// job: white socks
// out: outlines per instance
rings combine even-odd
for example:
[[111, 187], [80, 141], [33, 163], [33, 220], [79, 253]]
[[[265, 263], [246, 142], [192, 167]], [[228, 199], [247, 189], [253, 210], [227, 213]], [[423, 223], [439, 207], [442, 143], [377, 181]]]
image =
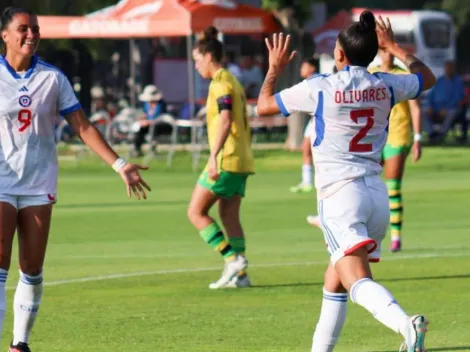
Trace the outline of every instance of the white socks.
[[20, 277], [14, 298], [14, 316], [13, 339], [14, 346], [20, 342], [28, 343], [29, 336], [33, 326], [41, 301], [43, 290], [43, 283], [42, 273], [36, 276], [31, 276], [20, 272]]
[[339, 337], [346, 318], [348, 293], [331, 293], [323, 289], [323, 299], [320, 316], [313, 338], [313, 343], [311, 352], [330, 352], [334, 349]]
[[351, 288], [350, 293], [351, 300], [355, 303], [359, 304], [373, 314], [376, 319], [389, 328], [404, 335], [408, 320], [408, 316], [398, 304], [390, 292], [382, 286], [370, 279], [367, 278], [356, 281]]
[[304, 164], [302, 167], [302, 184], [305, 185], [312, 185], [312, 174], [313, 166], [310, 164]]

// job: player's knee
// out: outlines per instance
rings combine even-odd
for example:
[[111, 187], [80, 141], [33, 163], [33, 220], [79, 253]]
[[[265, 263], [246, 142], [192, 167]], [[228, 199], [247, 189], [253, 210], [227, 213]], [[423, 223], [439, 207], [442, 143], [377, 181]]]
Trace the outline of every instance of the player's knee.
[[29, 260], [20, 260], [20, 268], [21, 272], [29, 276], [36, 277], [42, 275], [42, 273], [43, 261], [37, 258], [29, 258]]
[[191, 223], [193, 223], [193, 224], [197, 223], [200, 218], [204, 216], [203, 211], [199, 208], [193, 205], [190, 205], [187, 210], [187, 216]]
[[26, 275], [30, 277], [35, 277], [39, 278], [40, 276], [42, 279], [42, 268], [36, 269], [38, 268], [30, 267], [26, 267], [21, 269], [21, 272]]
[[325, 271], [324, 276], [324, 289], [329, 292], [334, 293], [345, 293], [347, 292], [345, 288], [343, 286], [340, 280], [338, 275], [335, 270], [332, 266], [329, 266], [327, 270]]

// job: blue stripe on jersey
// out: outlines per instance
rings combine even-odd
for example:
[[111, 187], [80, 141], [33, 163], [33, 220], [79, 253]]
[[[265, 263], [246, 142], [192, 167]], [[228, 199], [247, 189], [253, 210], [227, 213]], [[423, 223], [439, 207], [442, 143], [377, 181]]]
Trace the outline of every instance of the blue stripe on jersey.
[[[391, 99], [391, 106], [390, 111], [387, 117], [387, 121], [389, 122], [391, 111], [395, 105], [395, 100], [393, 88], [390, 85], [388, 88], [390, 92], [391, 96], [390, 101]], [[385, 130], [388, 134], [389, 128], [389, 123], [388, 123]]]
[[53, 69], [57, 71], [63, 75], [66, 76], [59, 68], [53, 65], [43, 61], [40, 59], [39, 58], [38, 64], [42, 65], [49, 68]]
[[280, 93], [276, 93], [275, 96], [275, 100], [282, 114], [286, 117], [287, 117], [290, 115], [285, 106], [280, 95]]
[[324, 106], [323, 92], [321, 91], [320, 90], [318, 94], [317, 109], [314, 116], [315, 116], [315, 125], [316, 137], [313, 146], [319, 146], [323, 140], [324, 139], [325, 125], [323, 117], [323, 104]]
[[340, 248], [339, 247], [339, 246], [330, 229], [329, 229], [323, 216], [323, 200], [320, 200], [319, 205], [319, 214], [322, 226], [323, 233], [328, 246], [328, 250], [330, 254], [331, 255]]
[[68, 114], [76, 111], [80, 109], [81, 109], [81, 104], [79, 103], [76, 104], [68, 108], [64, 109], [59, 112], [61, 116], [64, 116]]
[[30, 66], [27, 71], [24, 77], [21, 77], [10, 65], [6, 60], [4, 55], [0, 56], [0, 64], [4, 65], [9, 72], [12, 76], [13, 78], [18, 79], [26, 79], [30, 77], [34, 71], [35, 68], [38, 62], [38, 56], [36, 55], [33, 56], [32, 59]]
[[395, 98], [393, 89], [390, 85], [390, 87], [388, 87], [390, 91], [391, 95], [391, 110], [395, 105]]
[[422, 91], [423, 87], [423, 75], [420, 73], [416, 73], [415, 75], [417, 76], [419, 84], [418, 89], [418, 91], [416, 95], [413, 99], [415, 99], [419, 97]]

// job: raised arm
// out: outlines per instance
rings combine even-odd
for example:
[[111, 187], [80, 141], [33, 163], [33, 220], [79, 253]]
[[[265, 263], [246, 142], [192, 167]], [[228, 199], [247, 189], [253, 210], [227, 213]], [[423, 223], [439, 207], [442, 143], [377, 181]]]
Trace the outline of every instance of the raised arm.
[[418, 74], [422, 74], [423, 90], [427, 90], [433, 87], [436, 82], [436, 77], [429, 68], [420, 60], [399, 46], [399, 44], [395, 42], [393, 33], [389, 19], [387, 18], [386, 22], [379, 16], [377, 20], [376, 30], [379, 42], [379, 47], [385, 49], [402, 62], [408, 69], [411, 73]]
[[276, 101], [275, 94], [275, 88], [277, 80], [283, 69], [293, 58], [295, 57], [296, 51], [290, 52], [289, 48], [290, 42], [290, 37], [288, 34], [285, 38], [282, 33], [279, 34], [273, 34], [272, 44], [268, 38], [265, 40], [267, 48], [269, 52], [269, 68], [259, 94], [257, 106], [257, 112], [259, 116], [266, 116], [278, 114], [282, 112], [281, 109]]

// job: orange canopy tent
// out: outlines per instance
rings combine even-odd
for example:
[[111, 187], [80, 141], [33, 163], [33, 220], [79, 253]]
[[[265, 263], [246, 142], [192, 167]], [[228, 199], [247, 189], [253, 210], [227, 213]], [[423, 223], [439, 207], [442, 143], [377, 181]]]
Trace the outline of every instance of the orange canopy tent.
[[256, 7], [237, 3], [231, 0], [121, 0], [118, 4], [88, 16], [74, 17], [39, 16], [39, 21], [42, 38], [52, 39], [65, 38], [129, 38], [186, 36], [203, 31], [206, 27], [213, 25], [225, 34], [237, 34], [268, 33], [279, 31], [280, 27], [270, 12]]
[[[281, 30], [281, 26], [277, 22], [271, 12], [256, 7], [238, 3], [234, 0], [121, 0], [115, 5], [82, 17], [65, 17], [43, 16], [38, 18], [41, 31], [41, 37], [45, 39], [74, 38], [130, 38], [130, 51], [134, 50], [134, 38], [187, 36], [188, 74], [188, 96], [193, 112], [195, 107], [194, 76], [194, 69], [191, 57], [194, 34], [201, 32], [208, 26], [214, 26], [223, 34], [249, 34], [272, 33]], [[132, 78], [135, 73], [135, 68], [132, 61], [130, 68]], [[135, 95], [131, 93], [131, 104], [135, 106]]]
[[315, 43], [315, 47], [316, 53], [320, 55], [325, 54], [332, 56], [335, 48], [336, 40], [340, 31], [347, 26], [352, 23], [351, 13], [343, 10], [340, 11], [328, 21], [324, 25], [317, 29], [312, 33], [314, 38]]

